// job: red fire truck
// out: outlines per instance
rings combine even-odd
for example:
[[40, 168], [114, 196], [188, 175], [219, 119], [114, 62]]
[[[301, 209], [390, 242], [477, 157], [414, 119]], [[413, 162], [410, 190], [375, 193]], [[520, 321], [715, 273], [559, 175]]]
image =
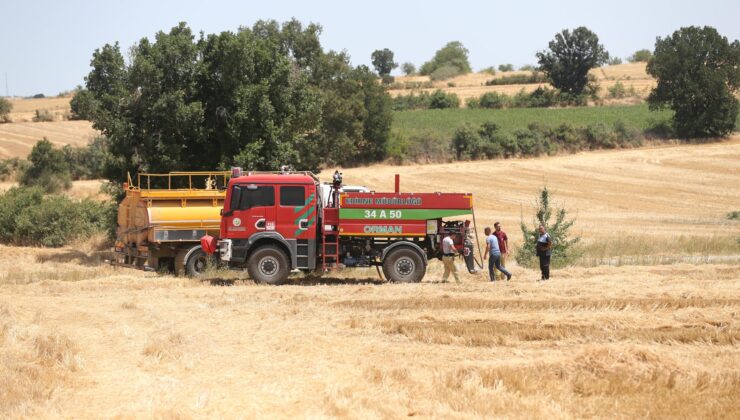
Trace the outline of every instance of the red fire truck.
[[396, 191], [385, 193], [370, 191], [343, 191], [341, 173], [335, 172], [331, 188], [324, 188], [317, 177], [309, 172], [243, 173], [236, 167], [228, 185], [221, 217], [219, 239], [206, 235], [200, 240], [203, 251], [208, 254], [215, 254], [232, 268], [246, 268], [254, 281], [271, 284], [285, 283], [291, 271], [329, 270], [340, 267], [381, 267], [387, 279], [394, 282], [420, 282], [424, 276], [428, 260], [441, 256], [441, 242], [445, 233], [450, 233], [459, 251], [465, 255], [469, 271], [474, 271], [472, 248], [465, 221], [443, 219], [451, 217], [470, 215], [473, 210], [473, 195], [468, 193], [403, 193], [399, 191], [399, 179], [396, 175]]

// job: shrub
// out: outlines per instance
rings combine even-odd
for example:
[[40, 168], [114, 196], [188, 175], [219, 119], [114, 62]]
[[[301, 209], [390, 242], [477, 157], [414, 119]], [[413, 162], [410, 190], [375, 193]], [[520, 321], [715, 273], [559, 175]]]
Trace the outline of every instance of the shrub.
[[481, 139], [477, 131], [471, 127], [466, 125], [466, 126], [457, 129], [451, 141], [451, 148], [457, 160], [465, 160], [473, 158], [476, 158], [479, 152], [481, 143]]
[[543, 73], [539, 72], [533, 72], [530, 74], [521, 74], [506, 76], [500, 78], [488, 80], [485, 84], [488, 86], [497, 85], [526, 84], [531, 84], [548, 83], [549, 81], [547, 77]]
[[3, 160], [0, 160], [0, 181], [6, 181], [13, 178], [28, 168], [29, 164], [27, 161], [15, 157], [7, 159]]
[[533, 65], [529, 64], [525, 64], [519, 68], [519, 71], [535, 71], [535, 67]]
[[84, 147], [73, 147], [69, 145], [65, 145], [61, 150], [68, 165], [70, 174], [72, 180], [89, 179], [100, 179], [105, 177], [104, 171], [105, 166], [110, 158], [109, 147], [109, 142], [107, 138], [101, 136], [95, 138], [91, 143]]
[[614, 65], [619, 65], [623, 63], [622, 59], [618, 57], [614, 56], [616, 57], [611, 57], [607, 60], [607, 64], [611, 66]]
[[409, 62], [406, 62], [401, 65], [401, 69], [407, 77], [415, 74], [416, 72], [416, 68], [414, 64]]
[[656, 138], [665, 139], [674, 138], [676, 135], [672, 125], [669, 121], [665, 120], [654, 120], [648, 123], [648, 127], [644, 131], [645, 136], [648, 138]]
[[10, 115], [9, 115], [12, 110], [12, 103], [6, 99], [0, 96], [0, 123], [6, 123], [10, 122]]
[[70, 167], [62, 150], [55, 148], [49, 140], [45, 138], [35, 144], [27, 159], [30, 161], [30, 166], [24, 171], [19, 180], [21, 185], [30, 187], [35, 186], [39, 186], [48, 193], [53, 193], [58, 192], [63, 189], [68, 189], [71, 185]]
[[510, 72], [514, 70], [514, 68], [513, 64], [501, 64], [498, 66], [498, 70], [501, 72]]
[[56, 247], [62, 246], [76, 239], [99, 232], [106, 232], [110, 237], [115, 227], [116, 211], [115, 203], [106, 203], [89, 200], [75, 200], [59, 195], [44, 196], [42, 190], [37, 188], [12, 188], [0, 196], [0, 241], [11, 244]]
[[733, 212], [729, 212], [726, 217], [730, 220], [740, 220], [740, 211], [731, 211]]
[[459, 75], [463, 73], [459, 67], [451, 65], [446, 65], [441, 67], [440, 67], [435, 70], [429, 75], [432, 81], [436, 81], [448, 79]]
[[31, 97], [34, 99], [40, 99], [45, 98], [45, 95], [43, 93], [39, 93], [34, 95]]
[[417, 137], [411, 137], [407, 150], [409, 156], [414, 156], [413, 160], [419, 163], [433, 163], [449, 161], [450, 154], [449, 156], [450, 145], [449, 140], [445, 140], [429, 135]]
[[466, 99], [465, 103], [467, 108], [473, 109], [480, 108], [480, 101], [478, 97], [470, 97]]
[[32, 120], [35, 122], [50, 122], [54, 120], [54, 116], [50, 111], [46, 110], [38, 110], [38, 109], [35, 111], [35, 115]]
[[393, 98], [393, 110], [399, 111], [402, 110], [425, 109], [429, 109], [430, 97], [431, 95], [425, 91], [417, 95], [413, 92], [409, 95], [401, 95]]
[[460, 104], [460, 99], [456, 94], [452, 93], [446, 93], [441, 90], [437, 90], [430, 95], [429, 102], [429, 109], [436, 109], [459, 108]]
[[643, 49], [636, 51], [633, 55], [627, 58], [628, 61], [633, 63], [636, 62], [648, 62], [652, 56], [652, 52], [650, 50], [646, 49]]
[[618, 81], [613, 85], [607, 88], [608, 93], [608, 97], [613, 98], [621, 98], [625, 97], [627, 93], [626, 89], [622, 83]]
[[535, 127], [530, 127], [525, 130], [518, 130], [513, 134], [516, 138], [516, 142], [519, 153], [524, 156], [538, 156], [549, 153], [551, 149], [550, 140], [546, 137], [545, 137], [543, 132]]
[[500, 109], [506, 107], [509, 101], [506, 95], [493, 92], [488, 92], [480, 96], [478, 101], [478, 105], [480, 108], [493, 109]]
[[492, 66], [491, 66], [481, 70], [482, 73], [486, 73], [491, 75], [495, 75], [496, 73], [496, 69]]

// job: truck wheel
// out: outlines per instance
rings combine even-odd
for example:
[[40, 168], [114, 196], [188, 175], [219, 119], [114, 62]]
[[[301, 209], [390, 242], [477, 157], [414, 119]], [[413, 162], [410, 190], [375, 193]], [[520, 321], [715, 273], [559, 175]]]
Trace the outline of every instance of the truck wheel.
[[248, 265], [248, 270], [250, 277], [259, 283], [265, 283], [273, 285], [279, 285], [285, 283], [290, 273], [290, 268], [288, 263], [288, 259], [284, 252], [275, 246], [264, 246], [253, 252], [249, 258]]
[[426, 266], [424, 261], [420, 255], [415, 251], [407, 247], [402, 247], [390, 251], [383, 261], [383, 272], [386, 278], [391, 282], [408, 283], [420, 282], [425, 274]]
[[210, 257], [199, 247], [195, 250], [190, 254], [190, 255], [185, 263], [185, 272], [188, 276], [193, 277], [198, 277], [202, 275], [206, 270], [209, 264]]

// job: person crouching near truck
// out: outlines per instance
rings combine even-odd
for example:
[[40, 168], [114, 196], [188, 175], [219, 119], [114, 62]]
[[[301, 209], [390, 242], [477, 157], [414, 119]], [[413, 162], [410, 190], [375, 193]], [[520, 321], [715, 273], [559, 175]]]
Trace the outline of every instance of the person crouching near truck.
[[444, 267], [444, 271], [442, 279], [442, 283], [446, 283], [451, 272], [455, 279], [456, 283], [460, 283], [457, 267], [455, 265], [455, 259], [457, 252], [454, 245], [454, 241], [449, 232], [446, 232], [443, 240], [442, 241], [442, 260]]
[[486, 249], [483, 256], [484, 260], [488, 257], [490, 257], [488, 266], [489, 270], [490, 281], [495, 283], [496, 279], [494, 267], [506, 276], [507, 281], [511, 279], [512, 275], [501, 263], [501, 254], [498, 239], [492, 232], [490, 227], [486, 227], [483, 232], [486, 236]]
[[541, 280], [544, 281], [549, 279], [550, 275], [550, 262], [553, 244], [551, 237], [546, 231], [544, 225], [539, 225], [539, 235], [536, 241], [536, 253], [539, 258], [541, 274]]

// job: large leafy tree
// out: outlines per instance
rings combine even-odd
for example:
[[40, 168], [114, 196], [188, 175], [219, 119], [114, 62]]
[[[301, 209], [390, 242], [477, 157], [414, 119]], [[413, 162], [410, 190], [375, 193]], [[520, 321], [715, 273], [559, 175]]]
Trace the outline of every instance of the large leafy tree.
[[[274, 21], [259, 21], [250, 28], [196, 37], [183, 22], [167, 33], [159, 32], [153, 41], [144, 38], [131, 48], [129, 62], [125, 63], [118, 44], [104, 46], [93, 54], [92, 69], [86, 80], [93, 125], [109, 137], [111, 156], [107, 170], [108, 179], [121, 180], [127, 171], [158, 171], [224, 168], [236, 164], [252, 169], [276, 169], [283, 164], [291, 164], [297, 168], [312, 169], [323, 163], [353, 164], [381, 159], [385, 156], [385, 143], [390, 131], [390, 105], [388, 96], [378, 84], [374, 74], [353, 68], [342, 54], [324, 52], [319, 42], [320, 26], [312, 24], [304, 27], [299, 21], [293, 20], [281, 25]], [[346, 140], [344, 150], [334, 153], [331, 134]], [[343, 126], [332, 124], [333, 113], [339, 113], [349, 122]], [[379, 121], [377, 115], [387, 116], [388, 120]], [[345, 89], [357, 94], [343, 95]]]
[[693, 26], [679, 29], [669, 37], [657, 39], [654, 54], [647, 65], [647, 72], [657, 79], [657, 85], [647, 99], [652, 110], [668, 107], [674, 110], [673, 125], [678, 135], [682, 137], [724, 136], [734, 130], [738, 113], [738, 100], [735, 95], [740, 85], [740, 43], [737, 39], [731, 43], [710, 26], [701, 28]]
[[536, 54], [539, 64], [539, 69], [546, 74], [557, 89], [570, 94], [579, 95], [583, 93], [588, 84], [588, 73], [590, 69], [602, 65], [608, 61], [609, 55], [603, 46], [599, 42], [598, 36], [586, 27], [579, 27], [571, 31], [566, 29], [555, 35], [554, 39], [549, 42], [549, 51], [541, 51]]
[[394, 69], [398, 67], [398, 63], [394, 62], [394, 54], [389, 48], [385, 48], [381, 50], [375, 50], [371, 55], [372, 64], [373, 66], [381, 77], [390, 75], [390, 72]]

